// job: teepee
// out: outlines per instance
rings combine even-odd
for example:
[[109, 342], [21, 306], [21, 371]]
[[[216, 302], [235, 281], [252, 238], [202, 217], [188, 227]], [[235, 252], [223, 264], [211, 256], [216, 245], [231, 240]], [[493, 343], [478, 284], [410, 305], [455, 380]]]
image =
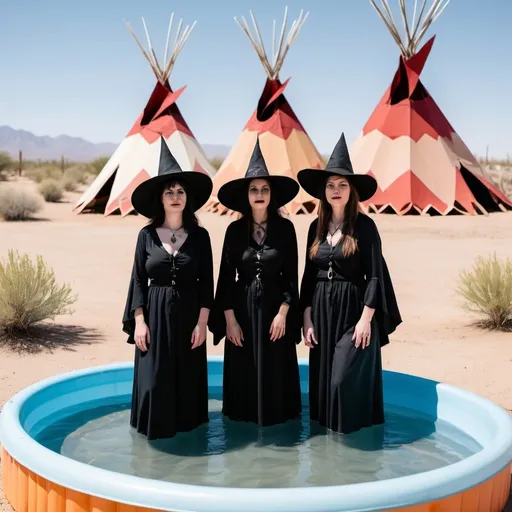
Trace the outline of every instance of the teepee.
[[149, 50], [145, 50], [129, 24], [126, 25], [158, 80], [145, 108], [128, 133], [104, 167], [79, 200], [75, 207], [78, 213], [88, 210], [103, 211], [106, 216], [119, 210], [122, 216], [132, 212], [131, 195], [133, 191], [139, 184], [157, 173], [160, 153], [160, 136], [163, 137], [182, 168], [206, 173], [213, 177], [215, 171], [181, 114], [176, 103], [186, 86], [173, 92], [169, 84], [169, 78], [177, 58], [194, 27], [196, 22], [182, 30], [182, 19], [179, 23], [172, 51], [168, 59], [169, 46], [174, 14], [172, 12], [169, 24], [165, 54], [162, 66], [153, 49], [146, 23], [142, 20], [146, 34]]
[[[214, 186], [211, 199], [204, 209], [208, 211], [223, 214], [234, 214], [231, 210], [226, 209], [217, 199], [218, 190], [225, 182], [244, 176], [258, 137], [263, 155], [267, 164], [270, 174], [288, 176], [295, 179], [299, 170], [307, 167], [322, 168], [323, 164], [321, 156], [283, 94], [290, 79], [282, 83], [278, 77], [286, 55], [308, 16], [301, 11], [298, 19], [294, 21], [286, 38], [287, 10], [286, 7], [280, 36], [276, 47], [276, 33], [274, 20], [272, 59], [272, 64], [267, 55], [258, 26], [252, 12], [250, 12], [255, 32], [253, 36], [244, 17], [241, 22], [234, 18], [248, 38], [260, 60], [267, 75], [266, 82], [256, 108], [213, 180]], [[287, 213], [293, 214], [313, 212], [318, 202], [302, 189], [294, 200], [285, 207]]]
[[423, 0], [417, 17], [417, 0], [414, 3], [414, 11], [411, 20], [406, 11], [405, 0], [399, 0], [399, 6], [405, 29], [405, 36], [401, 38], [387, 0], [381, 0], [382, 8], [378, 7], [374, 0], [369, 0], [393, 37], [401, 52], [398, 69], [390, 86], [383, 96], [351, 148], [351, 156], [355, 172], [372, 174], [378, 181], [378, 192], [364, 204], [369, 211], [395, 213], [401, 215], [408, 213], [445, 215], [451, 213], [474, 214], [506, 209], [512, 207], [511, 201], [499, 190], [454, 129], [420, 80], [420, 75], [431, 50], [435, 36], [428, 40], [422, 48], [417, 50], [425, 33], [445, 9], [450, 0], [433, 0], [430, 8], [426, 9], [427, 0]]

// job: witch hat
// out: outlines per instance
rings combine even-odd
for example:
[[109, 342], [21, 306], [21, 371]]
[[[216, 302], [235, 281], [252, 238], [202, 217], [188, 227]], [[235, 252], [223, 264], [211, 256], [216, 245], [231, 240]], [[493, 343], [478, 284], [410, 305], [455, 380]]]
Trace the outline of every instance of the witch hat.
[[171, 152], [164, 138], [160, 136], [161, 148], [157, 175], [141, 183], [134, 191], [131, 198], [132, 204], [135, 210], [140, 214], [149, 218], [153, 218], [157, 211], [158, 204], [161, 200], [160, 196], [166, 183], [176, 181], [183, 185], [187, 193], [187, 201], [191, 201], [193, 210], [196, 211], [202, 207], [208, 200], [211, 194], [213, 187], [212, 179], [205, 173], [194, 171], [183, 171], [179, 164]]
[[232, 180], [226, 183], [220, 188], [217, 196], [220, 203], [232, 210], [240, 212], [245, 212], [248, 207], [248, 186], [251, 180], [256, 179], [264, 179], [269, 182], [274, 203], [279, 208], [287, 204], [296, 196], [300, 189], [299, 184], [291, 177], [270, 174], [261, 150], [259, 139], [258, 137], [246, 171], [244, 177]]
[[355, 174], [352, 165], [344, 134], [342, 133], [340, 138], [334, 149], [326, 166], [325, 170], [313, 169], [304, 169], [298, 172], [297, 178], [300, 184], [305, 191], [314, 197], [319, 199], [323, 196], [322, 189], [325, 185], [326, 180], [331, 176], [341, 176], [346, 178], [357, 191], [361, 202], [366, 201], [374, 195], [377, 189], [377, 182], [372, 176], [363, 174]]

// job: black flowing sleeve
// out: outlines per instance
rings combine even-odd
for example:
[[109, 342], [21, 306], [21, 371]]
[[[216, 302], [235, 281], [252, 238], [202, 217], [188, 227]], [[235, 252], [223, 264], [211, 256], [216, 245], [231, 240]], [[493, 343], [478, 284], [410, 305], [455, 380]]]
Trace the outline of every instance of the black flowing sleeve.
[[134, 315], [137, 308], [141, 306], [147, 323], [147, 312], [148, 278], [145, 266], [146, 258], [146, 228], [142, 228], [139, 233], [136, 244], [133, 264], [122, 323], [124, 332], [128, 335], [127, 343], [134, 344], [135, 319]]
[[234, 309], [235, 297], [236, 273], [236, 267], [233, 256], [234, 233], [234, 224], [232, 223], [227, 230], [224, 239], [216, 291], [212, 310], [209, 316], [209, 329], [213, 335], [213, 344], [217, 346], [226, 334], [226, 324], [224, 312], [227, 310]]
[[205, 308], [211, 310], [213, 306], [214, 294], [213, 260], [211, 241], [208, 231], [204, 229], [202, 239], [200, 259], [199, 277], [200, 295], [200, 308]]
[[366, 306], [376, 310], [375, 314], [380, 332], [380, 339], [381, 347], [389, 343], [388, 335], [394, 332], [397, 326], [402, 323], [402, 320], [392, 282], [387, 265], [382, 252], [381, 239], [376, 224], [370, 217], [360, 214], [359, 238], [361, 245], [360, 250], [367, 284], [363, 301]]
[[315, 219], [310, 225], [308, 232], [306, 247], [304, 272], [302, 277], [300, 291], [300, 302], [301, 326], [303, 323], [303, 315], [305, 310], [312, 305], [312, 301], [316, 283], [317, 269], [309, 256], [309, 252], [315, 238], [316, 234], [318, 219]]
[[282, 301], [289, 306], [287, 317], [287, 330], [291, 338], [294, 338], [297, 344], [301, 342], [301, 329], [302, 323], [300, 318], [298, 284], [298, 252], [296, 231], [293, 223], [288, 220], [284, 220], [283, 225], [283, 236], [282, 240], [284, 249], [284, 262], [282, 272]]

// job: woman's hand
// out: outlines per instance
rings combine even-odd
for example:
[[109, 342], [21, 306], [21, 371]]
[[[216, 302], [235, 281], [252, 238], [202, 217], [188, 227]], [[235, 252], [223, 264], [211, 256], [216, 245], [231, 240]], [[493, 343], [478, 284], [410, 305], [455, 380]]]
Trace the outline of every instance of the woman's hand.
[[278, 313], [274, 318], [270, 328], [270, 340], [275, 341], [281, 338], [285, 335], [286, 329], [286, 314]]
[[205, 342], [207, 333], [206, 332], [206, 324], [202, 322], [198, 322], [194, 329], [192, 333], [191, 341], [192, 347], [190, 348], [194, 349], [200, 346]]
[[226, 328], [226, 338], [230, 341], [236, 346], [242, 347], [243, 333], [237, 321], [234, 318], [227, 321]]
[[315, 337], [314, 328], [311, 318], [311, 307], [307, 307], [304, 312], [303, 319], [303, 333], [306, 346], [310, 348], [314, 348], [314, 344], [319, 344]]
[[138, 321], [135, 326], [134, 339], [136, 345], [141, 351], [145, 352], [148, 350], [148, 346], [150, 342], [150, 334], [149, 329], [144, 321]]
[[305, 341], [305, 345], [310, 348], [314, 348], [315, 347], [313, 346], [318, 344], [318, 342], [315, 335], [314, 328], [312, 321], [308, 318], [304, 324], [303, 331]]
[[353, 337], [352, 336], [353, 341], [355, 338], [355, 347], [364, 349], [369, 346], [371, 337], [371, 320], [364, 316], [362, 316], [357, 324], [356, 324]]

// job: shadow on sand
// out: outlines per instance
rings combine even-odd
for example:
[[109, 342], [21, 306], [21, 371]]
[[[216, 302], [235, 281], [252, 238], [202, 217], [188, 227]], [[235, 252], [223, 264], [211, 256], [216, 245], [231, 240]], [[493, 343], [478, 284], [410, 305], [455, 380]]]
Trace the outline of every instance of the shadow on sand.
[[36, 354], [45, 351], [53, 351], [57, 349], [62, 349], [72, 351], [77, 347], [84, 345], [89, 345], [103, 340], [103, 336], [98, 330], [75, 325], [45, 323], [41, 323], [33, 326], [26, 330], [6, 331], [0, 332], [0, 347], [4, 347], [19, 353], [23, 353]]

